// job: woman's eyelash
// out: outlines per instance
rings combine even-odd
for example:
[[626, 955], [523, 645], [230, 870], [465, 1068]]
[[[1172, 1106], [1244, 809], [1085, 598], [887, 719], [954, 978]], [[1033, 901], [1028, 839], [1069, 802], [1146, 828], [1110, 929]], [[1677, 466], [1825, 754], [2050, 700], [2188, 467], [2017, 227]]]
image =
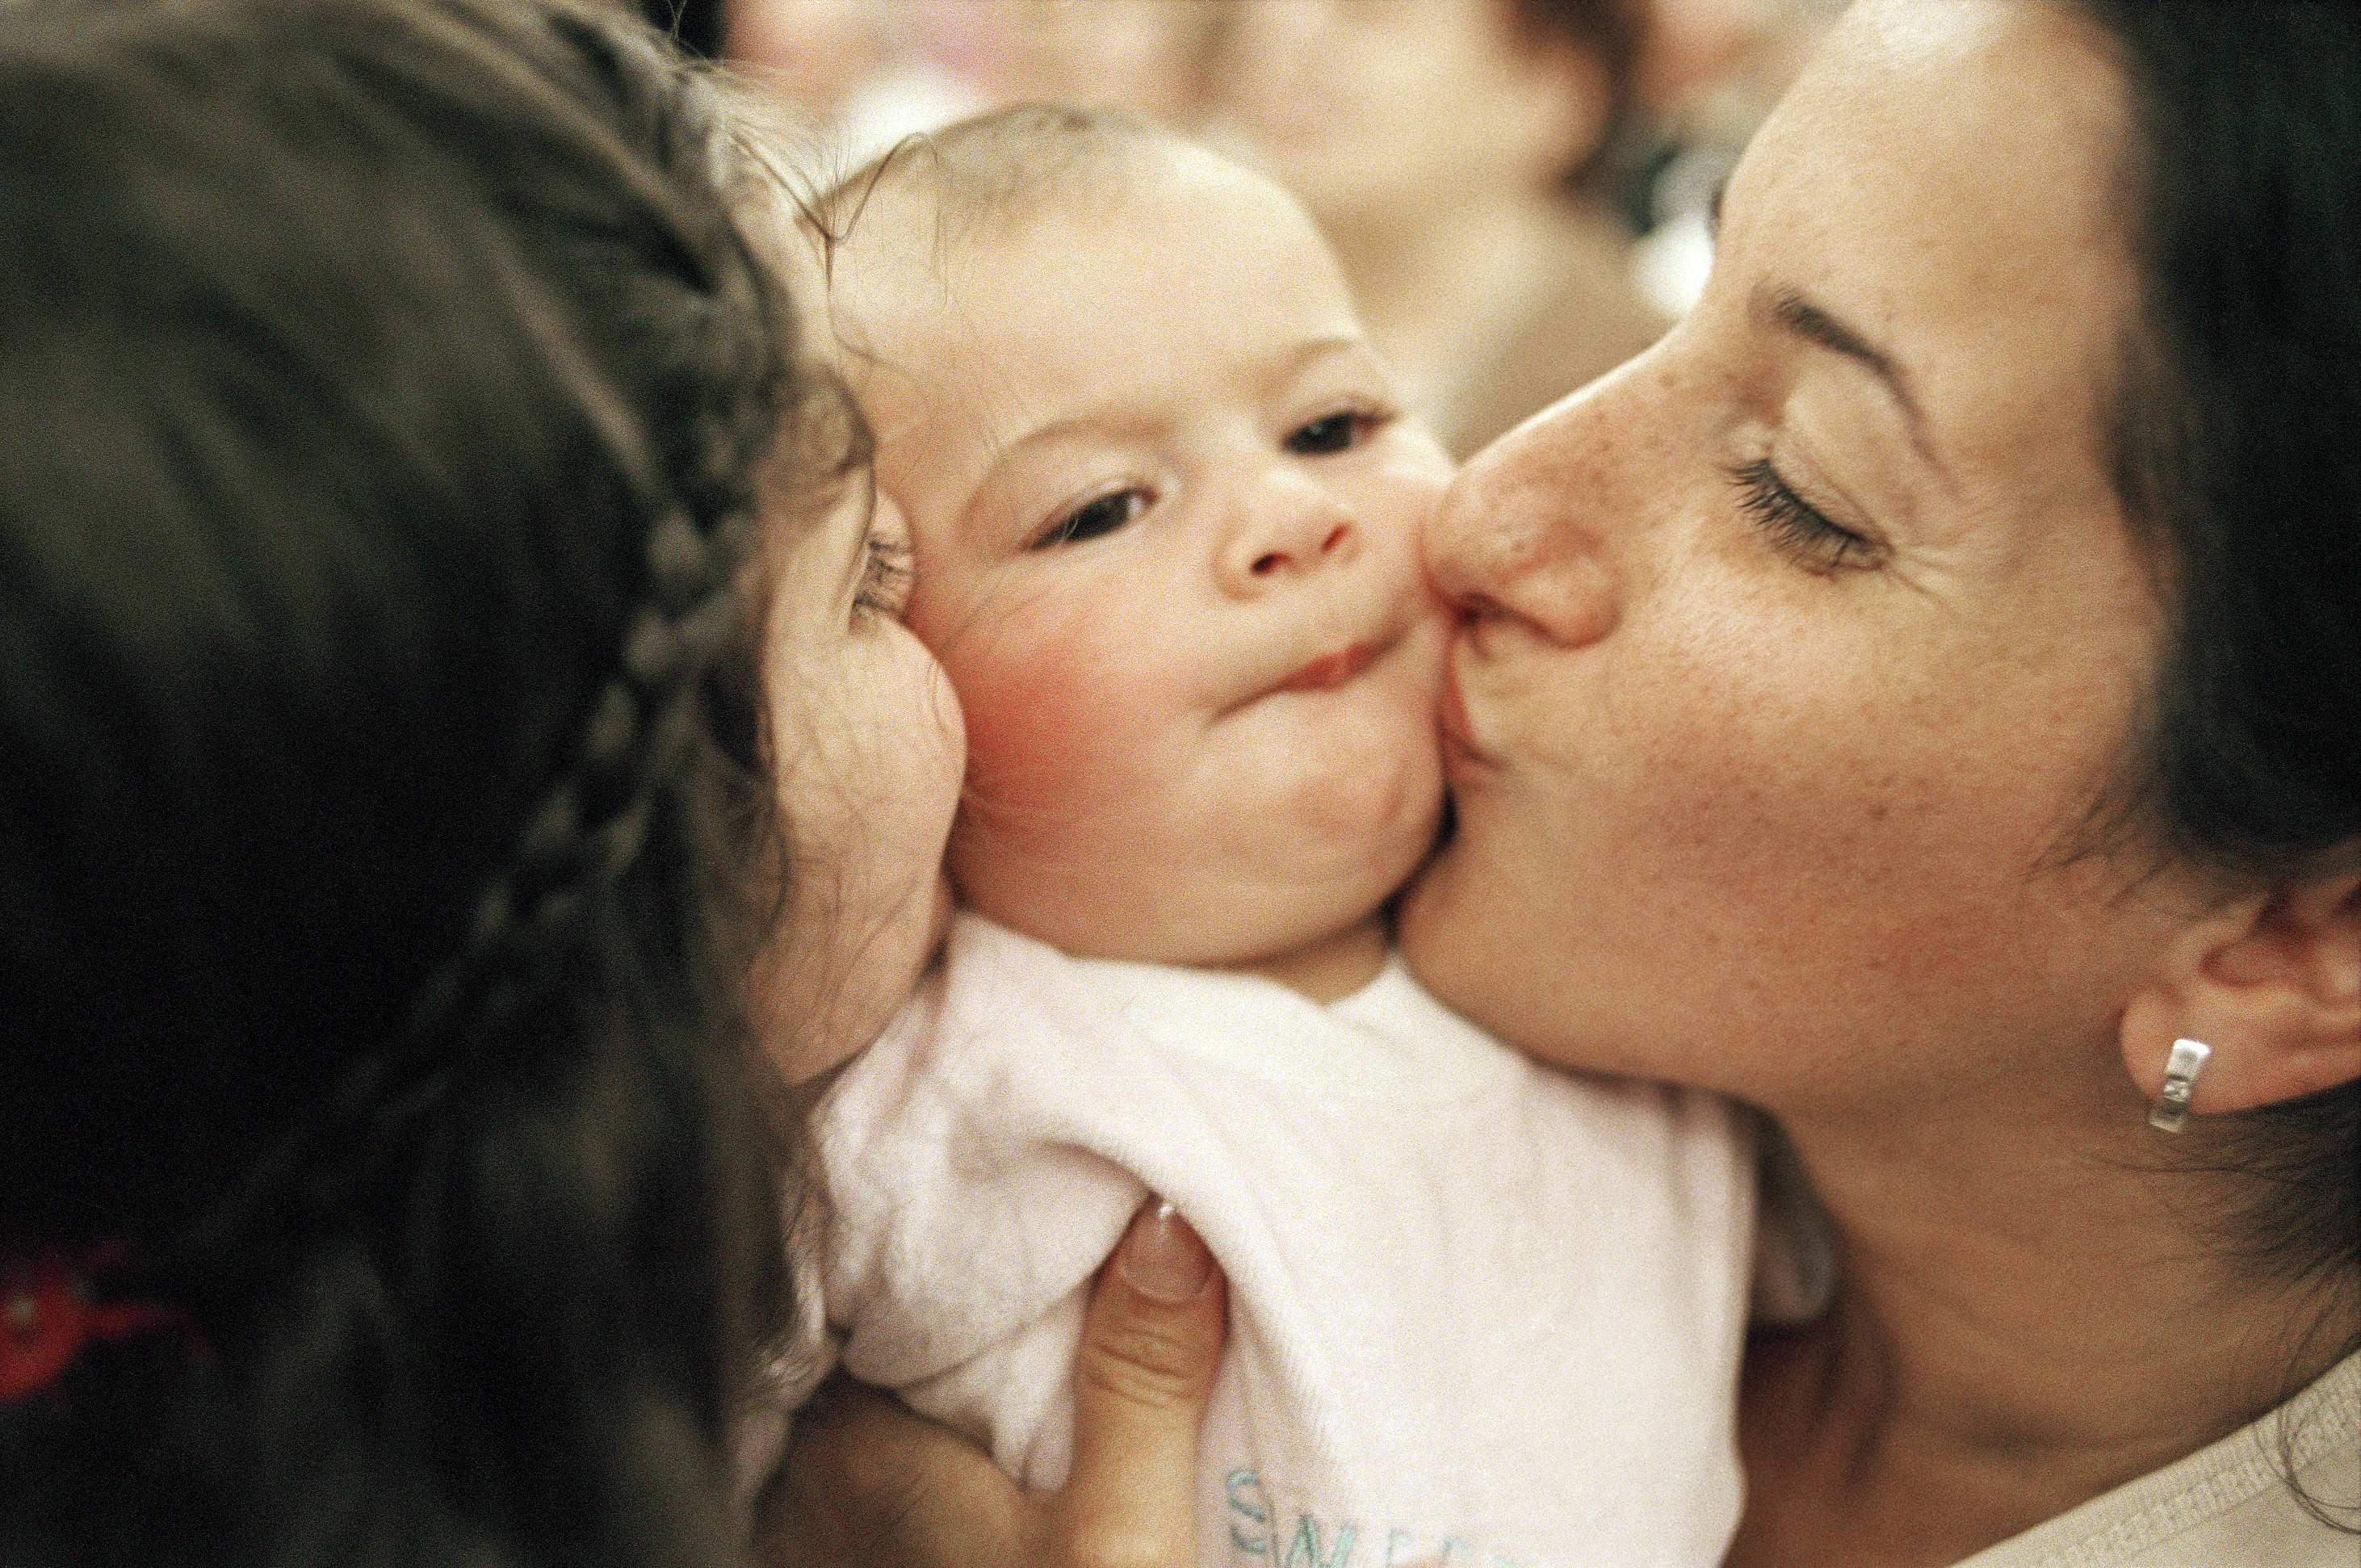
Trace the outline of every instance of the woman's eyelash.
[[865, 541], [865, 557], [854, 598], [855, 610], [897, 618], [905, 611], [915, 577], [913, 548], [906, 543], [872, 532]]
[[1098, 538], [1125, 527], [1147, 510], [1153, 499], [1147, 491], [1136, 487], [1106, 493], [1076, 508], [1033, 542], [1027, 548], [1037, 550]]
[[1844, 566], [1867, 566], [1875, 550], [1871, 541], [1834, 523], [1790, 488], [1766, 456], [1730, 469], [1730, 477], [1740, 491], [1741, 510], [1769, 536], [1773, 543], [1815, 571], [1831, 571]]

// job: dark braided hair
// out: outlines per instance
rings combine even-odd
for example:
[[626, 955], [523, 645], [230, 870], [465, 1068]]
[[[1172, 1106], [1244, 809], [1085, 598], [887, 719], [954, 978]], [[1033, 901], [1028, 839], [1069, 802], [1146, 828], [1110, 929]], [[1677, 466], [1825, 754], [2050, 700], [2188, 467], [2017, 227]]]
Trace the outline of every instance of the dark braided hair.
[[707, 92], [643, 27], [557, 0], [39, 0], [0, 11], [0, 1258], [105, 1247], [99, 1296], [165, 1304], [186, 1327], [88, 1345], [54, 1384], [0, 1407], [0, 1562], [723, 1563], [741, 1550], [728, 1443], [759, 1354], [784, 1321], [774, 1134], [738, 1013], [738, 980], [776, 874], [744, 646], [756, 472], [801, 412], [785, 304], [732, 222], [731, 135]]

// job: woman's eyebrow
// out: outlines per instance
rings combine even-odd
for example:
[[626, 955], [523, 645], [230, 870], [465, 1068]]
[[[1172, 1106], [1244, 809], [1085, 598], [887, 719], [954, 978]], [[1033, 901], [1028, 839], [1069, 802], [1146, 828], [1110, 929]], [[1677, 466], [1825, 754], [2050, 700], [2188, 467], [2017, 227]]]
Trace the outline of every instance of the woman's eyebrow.
[[1765, 284], [1757, 290], [1753, 302], [1756, 316], [1812, 344], [1848, 357], [1868, 368], [1885, 388], [1904, 414], [1914, 445], [1948, 484], [1951, 479], [1928, 441], [1924, 417], [1905, 373], [1890, 354], [1869, 341], [1862, 334], [1795, 290]]

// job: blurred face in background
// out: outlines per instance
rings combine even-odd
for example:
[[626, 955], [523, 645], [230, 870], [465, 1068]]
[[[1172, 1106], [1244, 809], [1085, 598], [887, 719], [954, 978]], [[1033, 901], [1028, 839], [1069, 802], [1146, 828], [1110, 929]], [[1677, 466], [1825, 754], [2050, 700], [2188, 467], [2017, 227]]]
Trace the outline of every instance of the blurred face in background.
[[1599, 133], [1603, 99], [1597, 65], [1562, 45], [1538, 47], [1519, 34], [1510, 0], [1273, 0], [1237, 5], [1228, 22], [1213, 88], [1216, 108], [1229, 117], [1248, 155], [1297, 192], [1324, 224], [1400, 207], [1422, 192], [1457, 196], [1471, 187], [1548, 185], [1588, 154]]
[[726, 0], [723, 7], [726, 55], [822, 121], [834, 117], [869, 78], [888, 66], [894, 55], [878, 0]]
[[929, 95], [908, 105], [917, 118], [895, 128], [917, 130], [943, 113], [957, 115], [1013, 103], [1053, 101], [1122, 107], [1177, 127], [1192, 122], [1200, 107], [1210, 47], [1231, 0], [725, 0], [726, 54], [825, 124], [858, 108], [857, 101], [881, 82], [903, 84], [887, 101], [916, 92]]
[[1176, 127], [1191, 124], [1200, 110], [1209, 44], [1225, 6], [1224, 0], [1033, 0], [1002, 1], [1011, 32], [1010, 77], [992, 96], [1004, 102], [1054, 101], [1123, 107]]

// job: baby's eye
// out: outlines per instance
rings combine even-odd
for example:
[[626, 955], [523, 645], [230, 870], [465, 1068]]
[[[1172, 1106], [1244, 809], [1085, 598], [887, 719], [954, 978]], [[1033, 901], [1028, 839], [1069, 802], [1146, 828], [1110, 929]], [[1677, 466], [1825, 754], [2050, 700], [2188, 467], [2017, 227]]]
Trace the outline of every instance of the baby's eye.
[[1054, 524], [1028, 547], [1036, 550], [1094, 539], [1117, 531], [1140, 516], [1152, 502], [1152, 497], [1143, 489], [1132, 488], [1105, 494], [1082, 505]]
[[856, 615], [868, 614], [897, 619], [906, 611], [915, 579], [914, 551], [907, 542], [873, 532], [867, 536], [861, 578], [853, 598]]
[[1327, 455], [1349, 450], [1380, 422], [1377, 416], [1357, 410], [1333, 413], [1312, 421], [1291, 432], [1282, 444], [1290, 453], [1306, 455]]

